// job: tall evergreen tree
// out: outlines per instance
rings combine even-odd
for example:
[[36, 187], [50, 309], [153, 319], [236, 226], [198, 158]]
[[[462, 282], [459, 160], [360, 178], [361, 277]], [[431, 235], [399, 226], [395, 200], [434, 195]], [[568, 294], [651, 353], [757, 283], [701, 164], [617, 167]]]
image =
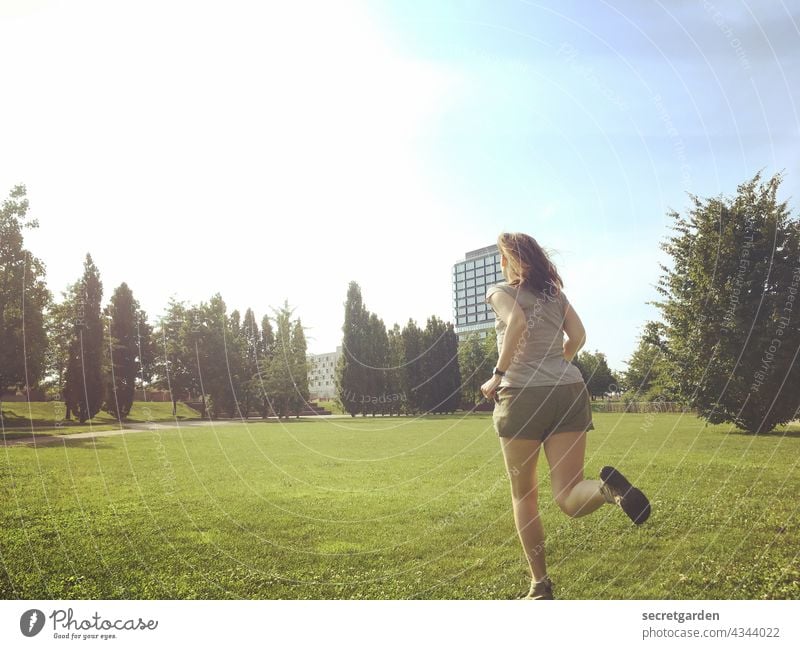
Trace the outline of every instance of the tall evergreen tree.
[[111, 370], [107, 376], [106, 411], [121, 420], [125, 419], [130, 412], [134, 400], [137, 378], [142, 373], [139, 354], [141, 349], [141, 327], [138, 323], [138, 319], [142, 315], [140, 307], [128, 285], [123, 282], [115, 291], [104, 314], [109, 321], [105, 349], [109, 355], [108, 364]]
[[366, 383], [369, 387], [365, 394], [363, 413], [370, 413], [373, 417], [378, 413], [386, 413], [389, 397], [387, 393], [387, 371], [389, 352], [389, 344], [385, 324], [376, 314], [370, 313], [368, 319], [366, 345], [364, 361], [366, 379]]
[[255, 407], [259, 406], [259, 384], [257, 376], [260, 339], [260, 332], [253, 311], [248, 307], [242, 322], [239, 336], [243, 346], [242, 351], [242, 394], [243, 412], [248, 413]]
[[386, 412], [390, 415], [401, 413], [406, 396], [404, 392], [403, 380], [404, 362], [404, 352], [402, 332], [399, 326], [396, 322], [392, 329], [387, 332], [388, 356], [385, 389], [388, 398]]
[[672, 211], [675, 234], [662, 243], [662, 248], [672, 256], [673, 268], [660, 264], [663, 274], [657, 287], [664, 300], [655, 303], [663, 315], [663, 337], [650, 341], [665, 352], [671, 385], [688, 405], [697, 408], [698, 414], [711, 423], [730, 422], [751, 433], [767, 432], [792, 419], [800, 406], [800, 326], [800, 309], [795, 301], [800, 283], [800, 223], [789, 215], [785, 202], [777, 202], [777, 191], [782, 179], [779, 173], [762, 183], [760, 172], [739, 187], [735, 197], [702, 199], [692, 195], [693, 206], [686, 217]]
[[214, 416], [219, 416], [224, 412], [230, 417], [242, 417], [236, 396], [239, 390], [239, 382], [241, 362], [236, 337], [232, 333], [226, 306], [221, 294], [217, 293], [211, 297], [208, 303], [202, 302], [197, 309], [199, 326], [194, 337], [198, 356], [198, 372], [204, 394], [210, 397], [213, 407]]
[[307, 407], [310, 395], [308, 382], [309, 364], [307, 353], [307, 345], [301, 319], [299, 318], [294, 321], [291, 330], [290, 352], [291, 374], [293, 389], [290, 399], [290, 410], [297, 416]]
[[430, 316], [427, 321], [423, 335], [423, 348], [422, 363], [423, 381], [420, 386], [422, 410], [426, 412], [442, 412], [445, 395], [443, 389], [444, 383], [445, 361], [442, 346], [445, 329], [444, 321], [435, 316]]
[[73, 313], [73, 334], [70, 342], [69, 355], [66, 372], [64, 396], [68, 411], [77, 415], [80, 423], [84, 423], [94, 417], [100, 410], [104, 401], [103, 362], [104, 331], [101, 312], [102, 294], [103, 290], [98, 269], [92, 260], [91, 255], [87, 253], [84, 265], [84, 273], [80, 281], [74, 285], [75, 290], [71, 298]]
[[364, 364], [367, 335], [368, 315], [363, 304], [360, 287], [355, 281], [351, 281], [349, 285], [345, 305], [345, 315], [343, 327], [342, 352], [337, 363], [336, 372], [336, 384], [338, 401], [342, 408], [352, 416], [364, 411], [364, 396], [368, 389]]
[[262, 369], [262, 375], [264, 379], [264, 385], [274, 413], [279, 417], [289, 418], [291, 406], [291, 401], [295, 393], [295, 382], [292, 374], [296, 369], [292, 351], [292, 323], [291, 318], [292, 312], [286, 300], [280, 309], [274, 309], [274, 342], [273, 353], [268, 363]]
[[228, 316], [225, 329], [225, 353], [230, 389], [230, 396], [228, 400], [227, 410], [237, 417], [246, 418], [248, 410], [245, 404], [246, 398], [246, 386], [249, 379], [246, 375], [245, 358], [247, 351], [247, 342], [242, 329], [242, 320], [240, 312], [236, 309]]
[[443, 392], [443, 411], [451, 413], [461, 408], [462, 394], [462, 380], [459, 363], [458, 352], [458, 337], [451, 322], [447, 322], [442, 342], [442, 351], [444, 363]]
[[261, 407], [262, 418], [267, 418], [272, 410], [267, 388], [267, 382], [269, 371], [275, 351], [275, 340], [274, 331], [269, 316], [265, 315], [262, 319], [257, 354], [256, 373], [252, 378], [256, 385], [257, 392]]
[[137, 302], [137, 307], [135, 311], [135, 333], [137, 361], [137, 377], [140, 381], [143, 389], [149, 385], [152, 381], [154, 376], [156, 355], [158, 351], [154, 337], [154, 327], [149, 321], [146, 312], [139, 307]]
[[27, 217], [29, 206], [25, 185], [16, 185], [0, 208], [0, 401], [4, 390], [10, 387], [24, 386], [33, 387], [42, 379], [46, 363], [47, 341], [44, 324], [45, 310], [53, 298], [44, 283], [45, 265], [24, 248], [23, 230], [37, 228], [38, 222]]
[[430, 316], [427, 321], [422, 340], [423, 351], [422, 360], [423, 381], [420, 386], [422, 409], [428, 413], [454, 412], [460, 405], [460, 389], [461, 377], [458, 362], [457, 338], [451, 324], [444, 322], [436, 316]]
[[423, 360], [425, 351], [422, 331], [413, 319], [409, 319], [402, 331], [404, 357], [403, 390], [407, 397], [404, 405], [406, 414], [416, 414], [425, 410], [426, 402], [425, 374]]

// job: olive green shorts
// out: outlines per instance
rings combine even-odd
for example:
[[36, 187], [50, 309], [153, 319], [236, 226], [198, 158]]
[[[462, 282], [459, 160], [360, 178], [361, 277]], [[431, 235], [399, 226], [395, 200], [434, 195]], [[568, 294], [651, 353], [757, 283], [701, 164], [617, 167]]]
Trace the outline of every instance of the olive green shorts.
[[497, 390], [493, 416], [494, 426], [498, 436], [537, 440], [543, 440], [550, 434], [561, 432], [572, 432], [594, 430], [589, 393], [584, 382], [567, 384], [542, 386], [512, 387], [502, 387]]

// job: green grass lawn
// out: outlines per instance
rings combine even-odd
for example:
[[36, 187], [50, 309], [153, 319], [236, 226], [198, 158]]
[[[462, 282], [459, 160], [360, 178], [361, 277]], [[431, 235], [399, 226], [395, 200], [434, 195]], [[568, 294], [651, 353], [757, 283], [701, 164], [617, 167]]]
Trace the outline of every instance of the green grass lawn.
[[332, 399], [320, 399], [315, 402], [320, 406], [325, 408], [333, 414], [345, 414], [345, 411]]
[[[48, 448], [4, 447], [0, 464], [0, 597], [7, 599], [98, 599], [445, 598], [500, 599], [517, 597], [527, 589], [528, 575], [513, 523], [508, 485], [490, 415], [316, 420], [241, 424], [72, 440]], [[587, 452], [587, 475], [594, 478], [605, 463], [618, 466], [650, 496], [654, 511], [648, 523], [636, 528], [617, 507], [606, 506], [585, 518], [567, 519], [552, 501], [545, 457], [540, 457], [540, 502], [547, 538], [548, 568], [560, 599], [729, 599], [800, 598], [798, 495], [800, 428], [782, 429], [783, 434], [751, 437], [681, 415], [595, 414]]]
[[[64, 420], [65, 410], [64, 402], [60, 401], [51, 402], [3, 402], [0, 420], [8, 438], [29, 437], [33, 429], [36, 434], [51, 434], [60, 435], [81, 432], [113, 430], [120, 427], [118, 420], [102, 410], [90, 423], [81, 424], [74, 418], [70, 421]], [[194, 419], [200, 419], [200, 413], [180, 402], [177, 405], [177, 416], [172, 416], [172, 403], [135, 401], [125, 424], [133, 424], [149, 422], [170, 422]]]

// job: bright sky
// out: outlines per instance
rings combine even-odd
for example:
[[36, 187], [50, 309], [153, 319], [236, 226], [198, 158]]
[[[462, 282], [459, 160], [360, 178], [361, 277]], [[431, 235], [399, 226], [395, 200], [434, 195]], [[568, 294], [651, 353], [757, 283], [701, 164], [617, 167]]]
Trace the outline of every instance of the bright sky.
[[784, 169], [783, 195], [796, 215], [800, 169], [800, 13], [796, 4], [684, 1], [658, 3], [498, 0], [253, 2], [1, 0], [0, 196], [24, 182], [40, 229], [27, 235], [26, 243], [48, 266], [48, 284], [56, 297], [81, 274], [85, 253], [90, 251], [101, 272], [106, 298], [125, 280], [152, 320], [163, 313], [170, 296], [196, 303], [220, 291], [230, 310], [252, 307], [259, 319], [287, 299], [308, 329], [310, 353], [332, 352], [339, 343], [348, 281], [360, 282], [365, 304], [390, 326], [414, 318], [423, 326], [429, 314], [452, 321], [450, 267], [469, 250], [492, 244], [501, 230], [525, 230], [554, 252], [568, 295], [587, 327], [587, 348], [605, 351], [613, 368], [622, 369], [644, 321], [653, 317], [661, 254], [657, 243], [669, 234], [667, 209], [686, 210], [689, 191], [704, 196], [729, 194], [761, 168], [767, 176]]

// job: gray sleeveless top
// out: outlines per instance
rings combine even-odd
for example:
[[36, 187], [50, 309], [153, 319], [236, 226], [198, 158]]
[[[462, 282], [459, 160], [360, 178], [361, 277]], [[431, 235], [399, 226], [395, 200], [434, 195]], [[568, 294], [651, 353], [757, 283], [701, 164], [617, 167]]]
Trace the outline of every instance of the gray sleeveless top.
[[[491, 305], [488, 298], [495, 292], [503, 291], [515, 298], [525, 315], [526, 327], [514, 352], [511, 363], [498, 386], [517, 387], [567, 384], [583, 382], [579, 368], [566, 360], [563, 355], [564, 332], [563, 328], [566, 306], [570, 303], [562, 290], [557, 296], [547, 291], [542, 292], [511, 286], [506, 282], [501, 282], [487, 288], [485, 302]], [[495, 310], [495, 328], [497, 335], [498, 355], [501, 351], [507, 324], [498, 317]]]

